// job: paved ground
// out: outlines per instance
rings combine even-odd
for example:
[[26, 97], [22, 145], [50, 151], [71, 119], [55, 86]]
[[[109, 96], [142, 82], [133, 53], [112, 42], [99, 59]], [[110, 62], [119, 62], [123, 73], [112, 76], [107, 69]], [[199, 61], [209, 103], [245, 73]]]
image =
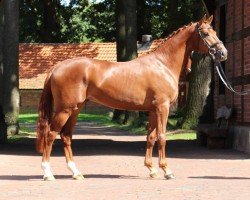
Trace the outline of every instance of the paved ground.
[[[53, 172], [57, 180], [53, 182], [46, 182], [42, 181], [42, 172], [40, 166], [41, 156], [35, 153], [32, 139], [25, 145], [7, 145], [0, 147], [0, 200], [24, 199], [61, 199], [73, 200], [82, 199], [159, 199], [177, 200], [190, 199], [203, 199], [207, 200], [214, 199], [237, 200], [242, 199], [249, 199], [250, 195], [250, 160], [248, 155], [231, 150], [207, 150], [206, 148], [197, 146], [195, 142], [179, 141], [169, 141], [167, 149], [168, 159], [169, 165], [175, 174], [177, 179], [175, 180], [164, 180], [162, 171], [160, 171], [161, 177], [153, 180], [148, 177], [148, 170], [143, 166], [145, 146], [145, 136], [133, 136], [123, 132], [108, 128], [95, 126], [91, 124], [78, 124], [73, 143], [75, 155], [75, 160], [79, 169], [86, 175], [84, 181], [77, 181], [71, 180], [71, 176], [66, 167], [65, 160], [62, 153], [62, 148], [58, 140], [54, 148], [53, 155], [51, 163]], [[155, 165], [158, 158], [154, 157]]]

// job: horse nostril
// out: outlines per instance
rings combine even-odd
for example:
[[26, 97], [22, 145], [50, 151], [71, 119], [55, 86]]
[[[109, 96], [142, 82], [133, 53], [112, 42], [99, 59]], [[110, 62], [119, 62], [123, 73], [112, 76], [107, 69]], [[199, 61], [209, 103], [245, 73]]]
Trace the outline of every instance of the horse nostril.
[[221, 52], [221, 58], [224, 58], [225, 56], [223, 52]]
[[226, 60], [227, 56], [227, 52], [222, 51], [218, 51], [217, 54], [218, 58], [222, 61]]

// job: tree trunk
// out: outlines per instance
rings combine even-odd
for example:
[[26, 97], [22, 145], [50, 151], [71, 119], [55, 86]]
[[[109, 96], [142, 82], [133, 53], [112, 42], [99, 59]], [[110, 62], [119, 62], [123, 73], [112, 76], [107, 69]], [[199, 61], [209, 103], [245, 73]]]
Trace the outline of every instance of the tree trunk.
[[[206, 103], [206, 104], [203, 109], [203, 112], [199, 119], [199, 123], [213, 123], [214, 121], [214, 109], [210, 109], [213, 108], [214, 108], [214, 98], [213, 100], [214, 94], [214, 67], [211, 67], [211, 77], [210, 92], [207, 98]], [[199, 3], [202, 4], [199, 6], [203, 6], [207, 14], [214, 15], [215, 7], [216, 7], [215, 2], [209, 2], [209, 4], [207, 0], [203, 0]], [[197, 19], [202, 17], [203, 14], [202, 9], [199, 9], [200, 13], [196, 13], [200, 16], [199, 17], [197, 17]], [[215, 25], [215, 21], [213, 21], [212, 23], [213, 27]]]
[[190, 76], [189, 82], [188, 95], [187, 104], [185, 110], [185, 114], [181, 122], [181, 128], [187, 129], [194, 128], [197, 126], [199, 116], [202, 114], [203, 108], [206, 103], [206, 99], [209, 93], [210, 89], [209, 84], [210, 86], [211, 80], [211, 72], [212, 60], [210, 56], [207, 56], [203, 54], [198, 53], [194, 53], [192, 60], [193, 60], [192, 65], [192, 70]]
[[19, 93], [19, 82], [18, 63], [19, 41], [18, 21], [19, 19], [19, 0], [3, 0], [4, 8], [4, 30], [3, 53], [3, 108], [3, 112], [5, 120], [7, 127], [7, 132], [3, 134], [8, 135], [17, 134], [19, 130], [18, 122], [19, 108], [19, 102], [20, 98]]
[[[197, 121], [200, 123], [212, 123], [214, 120], [214, 109], [210, 109], [214, 107], [213, 95], [214, 93], [214, 68], [209, 66], [213, 64], [211, 60], [210, 61], [208, 60], [207, 64], [209, 68], [211, 70], [206, 74], [207, 71], [201, 71], [201, 74], [196, 76], [195, 75], [191, 78], [190, 76], [190, 80], [196, 78], [199, 76], [205, 77], [209, 79], [211, 83], [209, 84], [208, 82], [209, 88], [209, 93], [208, 95], [204, 93], [205, 105], [201, 111], [197, 115], [195, 120], [193, 120], [193, 127], [197, 126]], [[203, 7], [203, 9], [197, 9], [199, 10], [193, 14], [195, 19], [200, 19], [204, 14], [204, 10], [208, 10], [213, 11], [210, 8], [206, 9], [204, 6], [205, 6], [204, 1], [199, 1], [196, 6], [200, 7], [201, 8]], [[183, 119], [183, 126], [187, 125], [187, 128], [191, 126], [189, 124], [188, 126], [187, 118], [189, 118], [189, 116], [185, 116]], [[186, 114], [193, 112], [188, 110], [189, 109], [193, 110], [193, 107], [189, 106], [190, 107], [186, 107]], [[200, 58], [198, 55], [194, 57], [198, 59], [201, 59], [202, 59], [200, 54]], [[191, 121], [188, 123], [192, 124], [192, 120], [188, 120]], [[191, 98], [188, 93], [188, 99]], [[197, 59], [196, 63], [200, 63], [199, 62]], [[205, 86], [204, 90], [205, 91], [207, 87]], [[209, 76], [207, 77], [205, 76], [208, 74]], [[206, 65], [206, 64], [204, 61], [204, 65]], [[192, 92], [189, 94], [192, 95]], [[211, 62], [211, 64], [208, 63]], [[189, 89], [192, 90], [192, 88]], [[186, 122], [184, 122], [185, 121], [186, 119]]]
[[116, 4], [117, 26], [117, 61], [119, 61], [124, 62], [129, 61], [137, 57], [137, 39], [136, 35], [137, 31], [136, 30], [136, 1], [132, 0], [116, 0]]
[[[137, 43], [136, 12], [136, 1], [134, 0], [116, 0], [116, 16], [117, 22], [116, 20], [117, 32], [117, 61], [119, 61], [124, 62], [129, 61], [137, 57]], [[113, 114], [113, 116], [112, 120], [120, 123], [123, 117], [123, 114], [125, 114], [124, 121], [123, 119], [123, 124], [127, 123], [131, 114], [126, 111], [119, 110], [115, 110]]]
[[210, 91], [208, 97], [207, 95], [206, 103], [203, 109], [201, 116], [199, 118], [199, 124], [210, 124], [214, 122], [214, 99], [213, 101], [214, 93], [214, 69], [215, 68], [211, 67], [211, 76]]
[[0, 143], [4, 143], [6, 141], [7, 137], [7, 132], [6, 125], [3, 112], [3, 76], [3, 37], [4, 23], [3, 19], [4, 14], [3, 7], [3, 1], [0, 1]]

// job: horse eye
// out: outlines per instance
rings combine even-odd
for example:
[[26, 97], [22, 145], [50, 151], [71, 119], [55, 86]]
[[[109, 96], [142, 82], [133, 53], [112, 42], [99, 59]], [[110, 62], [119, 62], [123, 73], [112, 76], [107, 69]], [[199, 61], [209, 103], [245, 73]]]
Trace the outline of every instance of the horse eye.
[[204, 37], [210, 36], [209, 35], [209, 33], [208, 32], [204, 32], [202, 33]]

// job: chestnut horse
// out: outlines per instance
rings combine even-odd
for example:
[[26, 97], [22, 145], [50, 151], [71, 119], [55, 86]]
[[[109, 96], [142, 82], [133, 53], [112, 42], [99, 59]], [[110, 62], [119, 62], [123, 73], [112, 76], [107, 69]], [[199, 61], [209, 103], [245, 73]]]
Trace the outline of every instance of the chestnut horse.
[[72, 134], [78, 115], [82, 108], [86, 99], [93, 101], [112, 108], [124, 110], [136, 110], [149, 112], [149, 122], [145, 160], [145, 166], [149, 168], [151, 177], [157, 177], [157, 172], [152, 163], [152, 152], [156, 139], [158, 143], [159, 161], [159, 167], [164, 170], [166, 179], [175, 178], [167, 165], [165, 153], [166, 135], [166, 126], [169, 112], [169, 108], [177, 98], [178, 94], [178, 84], [180, 75], [183, 69], [190, 69], [190, 55], [192, 51], [198, 51], [211, 54], [215, 58], [221, 61], [226, 59], [227, 55], [227, 51], [211, 26], [212, 16], [207, 19], [205, 15], [199, 22], [190, 24], [181, 28], [169, 36], [155, 51], [128, 62], [111, 62], [91, 59], [82, 57], [66, 60], [57, 64], [47, 76], [39, 105], [39, 114], [37, 132], [37, 151], [43, 153], [42, 162], [42, 168], [44, 171], [44, 180], [55, 180], [51, 171], [49, 162], [52, 149], [52, 144], [59, 132], [63, 143], [67, 166], [72, 173], [74, 179], [83, 179], [83, 176], [77, 168], [73, 160], [73, 156], [71, 146]]

